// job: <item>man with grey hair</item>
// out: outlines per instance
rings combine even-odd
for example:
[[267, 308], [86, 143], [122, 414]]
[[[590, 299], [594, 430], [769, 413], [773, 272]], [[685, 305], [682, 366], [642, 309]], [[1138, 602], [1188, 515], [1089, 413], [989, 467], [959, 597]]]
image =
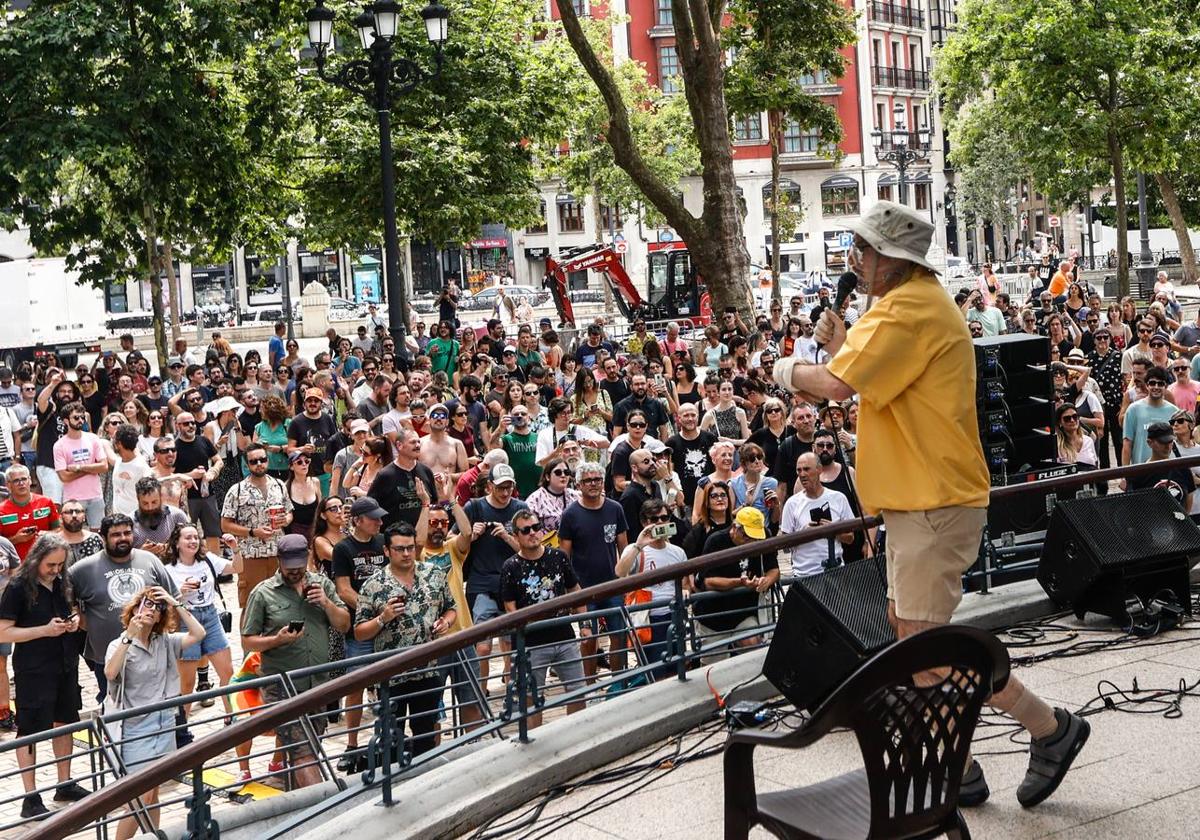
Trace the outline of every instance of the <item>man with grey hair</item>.
[[[582, 462], [577, 469], [576, 476], [581, 498], [567, 506], [560, 521], [559, 530], [560, 548], [570, 559], [580, 586], [584, 588], [615, 579], [615, 563], [628, 542], [626, 517], [621, 504], [604, 496], [604, 468], [593, 462]], [[609, 663], [613, 673], [623, 669], [626, 661], [627, 634], [624, 620], [619, 613], [604, 618], [608, 632], [612, 633]], [[590, 679], [595, 678], [598, 628], [593, 628], [593, 636], [582, 642], [585, 672]], [[589, 610], [619, 607], [624, 603], [620, 595], [590, 603]]]

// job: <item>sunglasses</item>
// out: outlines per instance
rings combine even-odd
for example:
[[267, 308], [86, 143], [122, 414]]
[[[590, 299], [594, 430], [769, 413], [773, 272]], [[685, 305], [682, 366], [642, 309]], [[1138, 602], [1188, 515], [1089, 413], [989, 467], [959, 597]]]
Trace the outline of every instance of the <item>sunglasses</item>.
[[525, 390], [524, 393], [525, 396], [539, 396], [539, 391], [535, 390]]
[[176, 448], [172, 447], [156, 449], [155, 448], [155, 452], [159, 454], [173, 454], [177, 452]]
[[526, 526], [514, 528], [514, 532], [523, 535], [527, 535], [542, 531], [543, 527], [541, 523], [537, 523]]
[[782, 409], [778, 407], [768, 407], [764, 412], [768, 414], [773, 414], [782, 413]]
[[568, 477], [572, 474], [569, 470], [561, 469], [556, 469], [551, 471], [551, 475], [557, 476]]
[[268, 458], [264, 457], [258, 458], [248, 458], [246, 462], [250, 465], [263, 464], [268, 462]]
[[661, 515], [647, 517], [647, 522], [654, 523], [664, 523], [669, 522], [672, 518], [668, 515], [665, 514]]
[[728, 500], [729, 496], [723, 492], [717, 493], [713, 492], [715, 493], [710, 493], [708, 497], [710, 501], [715, 500]]
[[1068, 421], [1078, 421], [1078, 414], [1071, 414], [1069, 415], [1063, 415], [1061, 419], [1065, 422]]
[[1167, 383], [1165, 381], [1157, 379], [1152, 380], [1147, 380], [1146, 384], [1149, 386], [1165, 387]]
[[1153, 331], [1150, 329], [1146, 329], [1140, 328], [1136, 331], [1140, 334], [1149, 334]]
[[429, 414], [430, 419], [437, 419], [441, 420], [448, 419], [449, 415], [445, 412], [437, 411], [439, 412], [433, 412]]
[[817, 443], [813, 445], [813, 449], [832, 450], [836, 449], [835, 444], [831, 443]]
[[455, 417], [467, 417], [468, 415], [469, 414], [465, 411], [456, 411], [454, 414]]
[[628, 424], [628, 428], [646, 428], [647, 424], [644, 422], [632, 422]]
[[751, 463], [762, 462], [765, 458], [761, 455], [750, 455], [743, 458], [743, 463]]

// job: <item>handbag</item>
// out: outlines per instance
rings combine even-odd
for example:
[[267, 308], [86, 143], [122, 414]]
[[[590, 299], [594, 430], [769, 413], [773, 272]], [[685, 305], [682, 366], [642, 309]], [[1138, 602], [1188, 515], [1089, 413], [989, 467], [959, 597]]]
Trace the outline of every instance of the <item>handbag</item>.
[[232, 631], [232, 614], [227, 607], [214, 566], [207, 556], [202, 555], [202, 558], [209, 567], [213, 575], [214, 589], [221, 602], [223, 608], [218, 614], [219, 621], [225, 633], [229, 635]]
[[[643, 645], [649, 645], [652, 640], [652, 629], [650, 625], [650, 609], [630, 610], [630, 618], [638, 640]], [[624, 603], [627, 609], [645, 604], [654, 599], [651, 591], [647, 589], [638, 589], [625, 594]], [[644, 552], [639, 550], [638, 573], [644, 571]]]

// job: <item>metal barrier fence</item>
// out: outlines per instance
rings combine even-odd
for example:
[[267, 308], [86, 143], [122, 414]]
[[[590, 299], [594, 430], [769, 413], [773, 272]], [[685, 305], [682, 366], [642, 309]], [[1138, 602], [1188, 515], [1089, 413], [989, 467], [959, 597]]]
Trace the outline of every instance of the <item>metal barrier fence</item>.
[[[208, 784], [204, 776], [215, 769], [267, 754], [245, 749], [255, 737], [283, 727], [306, 754], [289, 772], [314, 768], [337, 785], [339, 791], [260, 835], [264, 838], [281, 837], [367, 789], [379, 788], [383, 804], [391, 804], [394, 777], [484, 737], [526, 739], [542, 713], [625, 693], [661, 678], [686, 680], [689, 665], [766, 642], [777, 615], [780, 590], [777, 586], [747, 621], [740, 619], [732, 629], [713, 631], [714, 612], [697, 619], [696, 606], [721, 595], [708, 592], [685, 598], [684, 580], [695, 574], [752, 555], [774, 552], [883, 524], [876, 516], [830, 524], [741, 546], [592, 587], [509, 613], [422, 645], [255, 680], [192, 695], [149, 708], [162, 708], [224, 695], [246, 688], [279, 685], [283, 699], [240, 715], [212, 733], [124, 776], [112, 723], [147, 713], [147, 707], [95, 719], [4, 744], [5, 751], [65, 735], [84, 736], [89, 772], [83, 779], [96, 792], [29, 828], [29, 840], [55, 840], [89, 827], [101, 838], [130, 802], [138, 820], [149, 820], [149, 808], [138, 798], [168, 780], [185, 777], [192, 792], [160, 803], [159, 807], [186, 804], [190, 840], [214, 839], [220, 832], [212, 811], [213, 798], [233, 786]], [[327, 751], [330, 734], [322, 735], [330, 704], [375, 685], [379, 696], [358, 706], [376, 718], [358, 730], [372, 737], [354, 756], [366, 758], [366, 770], [351, 784], [336, 774]], [[582, 686], [573, 676], [538, 687], [536, 658], [544, 643], [530, 644], [530, 634], [608, 618], [596, 642], [607, 640], [608, 650], [580, 643], [579, 659], [585, 674]], [[1072, 488], [1112, 479], [1158, 474], [1177, 467], [1200, 468], [1200, 456], [1096, 471], [991, 490], [993, 499], [1023, 493]], [[418, 753], [412, 722], [430, 708], [413, 708], [413, 698], [434, 690], [444, 703], [448, 681], [451, 704], [444, 707], [453, 722], [433, 748]], [[615, 606], [560, 618], [561, 613], [664, 583], [672, 584], [673, 597], [627, 607]], [[295, 693], [296, 680], [348, 667], [348, 673]], [[511, 636], [513, 649], [476, 654], [475, 645]], [[504, 687], [504, 700], [494, 709], [487, 691], [497, 661], [496, 682]], [[397, 678], [436, 682], [407, 693]], [[600, 656], [607, 656], [611, 670], [607, 680], [586, 676], [600, 670]], [[465, 721], [470, 708], [479, 708], [479, 720]], [[650, 643], [635, 634], [649, 628]], [[286, 725], [298, 720], [299, 731]]]

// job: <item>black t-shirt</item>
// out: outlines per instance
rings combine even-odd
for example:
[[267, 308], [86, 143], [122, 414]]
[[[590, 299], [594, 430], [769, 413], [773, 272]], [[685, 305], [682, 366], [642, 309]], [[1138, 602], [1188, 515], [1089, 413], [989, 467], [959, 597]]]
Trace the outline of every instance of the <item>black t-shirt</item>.
[[[14, 671], [21, 681], [22, 701], [31, 705], [52, 701], [55, 688], [74, 692], [78, 700], [78, 666], [82, 634], [77, 632], [54, 637], [42, 637], [16, 644], [13, 659]], [[30, 602], [24, 583], [17, 581], [10, 583], [0, 598], [0, 619], [11, 620], [17, 628], [41, 627], [49, 623], [52, 618], [67, 618], [72, 610], [65, 596], [63, 581], [60, 576], [54, 580], [52, 591], [37, 583], [37, 599]]]
[[137, 399], [145, 406], [148, 412], [165, 409], [169, 403], [169, 399], [165, 396], [153, 397], [147, 393], [137, 394]]
[[1186, 498], [1188, 494], [1195, 492], [1196, 488], [1194, 477], [1189, 469], [1182, 467], [1176, 467], [1166, 472], [1126, 478], [1128, 490], [1136, 490], [1163, 487], [1187, 510]]
[[813, 443], [802, 440], [794, 433], [782, 441], [778, 446], [774, 466], [768, 473], [782, 485], [787, 485], [787, 495], [791, 496], [796, 477], [796, 461], [800, 455], [813, 451]]
[[[728, 591], [717, 597], [694, 602], [693, 612], [696, 617], [704, 617], [703, 624], [716, 631], [732, 631], [743, 619], [753, 616], [760, 595], [750, 587]], [[760, 577], [779, 566], [774, 552], [763, 555], [753, 555], [706, 570], [695, 576], [698, 590], [705, 591], [704, 580], [714, 577], [727, 578]], [[728, 529], [710, 534], [705, 542], [703, 553], [709, 554], [731, 548], [735, 545]]]
[[373, 575], [375, 571], [387, 565], [383, 537], [379, 535], [374, 536], [367, 542], [361, 542], [349, 535], [337, 543], [333, 548], [331, 565], [333, 578], [347, 577], [354, 591], [358, 594], [363, 583]]
[[326, 443], [338, 433], [337, 427], [332, 417], [323, 412], [316, 418], [311, 418], [304, 414], [300, 414], [293, 418], [288, 430], [288, 438], [300, 446], [311, 443], [314, 447], [309, 472], [310, 476], [320, 476], [327, 472], [325, 465], [327, 460], [332, 460], [332, 453], [326, 454]]
[[650, 492], [642, 485], [635, 481], [629, 480], [619, 499], [628, 527], [635, 535], [640, 534], [642, 527], [640, 519], [640, 511], [644, 502], [652, 498], [663, 499], [656, 483]]
[[258, 423], [262, 421], [261, 413], [252, 413], [244, 411], [238, 415], [238, 421], [240, 429], [243, 435], [249, 438], [253, 435], [254, 430]]
[[[471, 543], [470, 550], [464, 564], [464, 575], [467, 593], [482, 593], [496, 595], [500, 593], [502, 567], [505, 561], [513, 555], [511, 546], [485, 529], [484, 533]], [[505, 508], [495, 508], [488, 501], [486, 497], [469, 500], [463, 511], [473, 526], [477, 522], [508, 524], [516, 513], [528, 508], [524, 502], [513, 498]]]
[[458, 294], [447, 288], [445, 288], [439, 298], [438, 304], [439, 308], [439, 322], [448, 322], [452, 324], [456, 324], [456, 312], [457, 308]]
[[[213, 444], [207, 437], [198, 434], [192, 441], [187, 442], [180, 438], [176, 438], [176, 454], [175, 473], [185, 474], [198, 467], [209, 468], [212, 459], [217, 453]], [[199, 481], [188, 489], [188, 498], [200, 498]]]
[[[564, 553], [557, 549], [546, 547], [539, 559], [533, 560], [517, 555], [510, 556], [502, 565], [500, 579], [500, 594], [503, 602], [512, 601], [518, 609], [560, 597], [579, 584], [569, 559]], [[565, 624], [558, 627], [528, 633], [526, 639], [528, 645], [540, 645], [572, 640], [575, 634], [571, 625]], [[570, 610], [560, 609], [554, 616], [568, 615]]]
[[426, 465], [417, 462], [412, 470], [403, 469], [393, 461], [378, 471], [368, 493], [387, 513], [384, 522], [384, 528], [399, 522], [405, 522], [415, 527], [420, 515], [422, 504], [416, 490], [416, 481], [421, 480], [425, 485], [430, 499], [436, 499], [436, 489], [432, 472]]
[[698, 479], [713, 472], [714, 468], [708, 453], [710, 447], [718, 441], [718, 436], [706, 430], [700, 430], [695, 440], [688, 440], [679, 433], [672, 435], [667, 442], [672, 451], [673, 468], [679, 476], [682, 490], [689, 506], [694, 502]]
[[581, 585], [587, 587], [615, 579], [615, 564], [617, 557], [617, 538], [628, 530], [622, 506], [613, 500], [606, 497], [599, 511], [584, 507], [579, 501], [568, 506], [560, 519], [559, 532], [560, 541], [570, 541], [572, 548], [571, 562]]
[[36, 462], [38, 466], [54, 468], [53, 448], [59, 438], [67, 434], [68, 426], [66, 421], [58, 417], [58, 408], [54, 400], [49, 400], [47, 411], [37, 410], [37, 425]]
[[652, 435], [657, 435], [659, 427], [668, 422], [667, 412], [660, 400], [647, 395], [640, 401], [632, 394], [614, 405], [613, 416], [613, 426], [625, 427], [627, 415], [632, 409], [640, 409], [645, 413], [648, 425], [647, 434]]
[[619, 378], [615, 381], [611, 381], [605, 377], [601, 377], [598, 383], [600, 388], [607, 392], [610, 398], [612, 406], [615, 406], [630, 395], [630, 389], [624, 378]]

